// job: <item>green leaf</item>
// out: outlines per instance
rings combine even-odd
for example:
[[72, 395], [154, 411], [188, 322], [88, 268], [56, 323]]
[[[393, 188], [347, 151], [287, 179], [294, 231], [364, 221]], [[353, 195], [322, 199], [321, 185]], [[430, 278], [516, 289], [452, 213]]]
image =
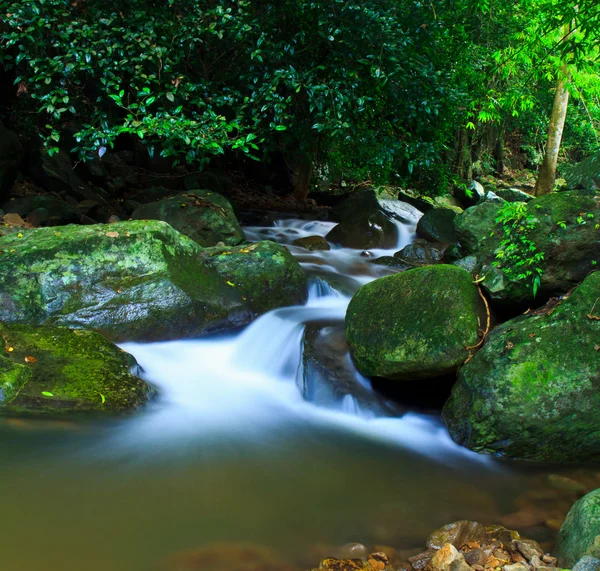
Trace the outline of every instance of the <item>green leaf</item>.
[[41, 394], [47, 397], [54, 397], [53, 393], [46, 391], [42, 391], [42, 393]]

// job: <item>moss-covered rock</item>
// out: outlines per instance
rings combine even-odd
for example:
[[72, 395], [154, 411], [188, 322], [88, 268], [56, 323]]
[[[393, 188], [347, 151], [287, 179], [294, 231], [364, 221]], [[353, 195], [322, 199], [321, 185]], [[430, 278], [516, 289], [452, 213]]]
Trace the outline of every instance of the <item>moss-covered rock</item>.
[[76, 330], [60, 327], [40, 327], [0, 324], [0, 350], [4, 356], [0, 356], [0, 413], [21, 414], [60, 414], [72, 412], [118, 412], [132, 410], [146, 403], [155, 391], [136, 376], [139, 368], [134, 358], [117, 347], [100, 334], [85, 330]]
[[451, 265], [438, 265], [414, 269], [376, 280], [362, 287], [352, 299], [346, 314], [346, 334], [353, 358], [360, 372], [367, 376], [376, 376], [399, 380], [408, 380], [439, 376], [455, 371], [470, 355], [470, 348], [478, 344], [480, 332], [485, 326], [485, 308], [471, 277], [466, 271]]
[[455, 211], [447, 208], [434, 208], [425, 213], [419, 221], [417, 225], [417, 236], [433, 242], [438, 242], [446, 244], [450, 244], [458, 242], [458, 237], [456, 233], [454, 222], [457, 215]]
[[[596, 228], [600, 221], [600, 196], [593, 193], [586, 194], [572, 191], [547, 195], [530, 201], [526, 208], [526, 215], [534, 228], [526, 234], [535, 245], [538, 252], [544, 252], [544, 259], [537, 265], [542, 271], [540, 290], [542, 296], [549, 296], [565, 293], [582, 281], [589, 272], [596, 269], [600, 260], [600, 231]], [[455, 219], [455, 223], [460, 242], [467, 252], [478, 259], [473, 273], [485, 278], [482, 284], [493, 301], [518, 302], [532, 299], [531, 279], [518, 279], [516, 270], [511, 277], [497, 264], [497, 255], [504, 235], [500, 225], [496, 221], [501, 206], [494, 203], [484, 203], [467, 210]]]
[[600, 488], [583, 497], [575, 503], [569, 512], [559, 532], [556, 545], [556, 553], [559, 559], [559, 563], [562, 567], [571, 568], [584, 556], [589, 556], [600, 559]]
[[214, 248], [202, 250], [199, 257], [207, 267], [214, 268], [230, 288], [239, 291], [245, 304], [251, 308], [254, 314], [261, 314], [278, 307], [301, 304], [307, 300], [307, 277], [301, 266], [285, 247], [270, 241], [262, 241], [251, 245], [240, 246], [233, 248]]
[[34, 324], [52, 324], [100, 330], [114, 340], [152, 340], [187, 337], [244, 324], [252, 317], [247, 304], [238, 288], [230, 287], [214, 268], [207, 267], [199, 257], [201, 249], [195, 242], [179, 233], [166, 223], [157, 221], [130, 221], [106, 225], [42, 228], [0, 238], [0, 321]]
[[161, 220], [167, 222], [177, 230], [191, 238], [202, 246], [207, 247], [214, 246], [221, 242], [228, 246], [234, 246], [240, 244], [244, 239], [244, 235], [231, 205], [227, 199], [217, 193], [206, 190], [192, 190], [154, 203], [145, 204], [133, 212], [132, 217], [137, 220]]
[[597, 302], [600, 297], [600, 273], [594, 272], [569, 297], [556, 306], [555, 302], [536, 312], [511, 320], [492, 331], [483, 347], [461, 370], [451, 396], [444, 408], [443, 415], [451, 436], [457, 442], [475, 451], [515, 458], [543, 461], [573, 461], [600, 460], [600, 370], [598, 366], [600, 339], [600, 308]]

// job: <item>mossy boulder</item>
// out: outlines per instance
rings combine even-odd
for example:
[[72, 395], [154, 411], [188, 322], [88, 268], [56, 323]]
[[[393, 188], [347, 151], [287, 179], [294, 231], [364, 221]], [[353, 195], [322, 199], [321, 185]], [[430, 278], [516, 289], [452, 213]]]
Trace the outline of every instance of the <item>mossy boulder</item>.
[[597, 302], [600, 297], [600, 273], [595, 271], [572, 294], [557, 305], [555, 300], [540, 310], [507, 322], [491, 331], [482, 349], [460, 370], [457, 382], [443, 411], [443, 416], [452, 438], [458, 443], [478, 452], [536, 461], [577, 462], [600, 459], [600, 370], [598, 366], [600, 339], [600, 308]]
[[[542, 270], [540, 290], [541, 297], [565, 293], [582, 281], [589, 272], [596, 269], [600, 260], [600, 231], [596, 228], [600, 222], [600, 197], [594, 193], [587, 194], [573, 191], [547, 195], [530, 201], [526, 207], [526, 217], [533, 227], [526, 235], [535, 245], [536, 251], [544, 253], [544, 260], [535, 263]], [[473, 273], [485, 278], [482, 285], [494, 302], [521, 302], [533, 299], [531, 279], [519, 279], [517, 270], [510, 275], [497, 265], [498, 255], [504, 235], [500, 224], [496, 222], [502, 205], [492, 203], [484, 203], [467, 210], [456, 218], [455, 223], [460, 243], [469, 255], [474, 255], [477, 260]]]
[[61, 327], [0, 324], [0, 414], [32, 414], [53, 415], [76, 412], [95, 412], [112, 413], [133, 410], [145, 404], [154, 393], [153, 389], [137, 376], [139, 368], [134, 358], [114, 345], [99, 333], [86, 330], [74, 330]]
[[177, 230], [189, 237], [202, 246], [209, 247], [222, 243], [228, 246], [234, 246], [240, 244], [244, 239], [244, 235], [231, 205], [227, 199], [217, 193], [206, 190], [191, 190], [184, 193], [152, 203], [146, 204], [133, 211], [132, 218], [136, 220], [161, 220], [167, 222]]
[[589, 556], [600, 559], [600, 488], [588, 494], [576, 502], [569, 512], [559, 532], [556, 545], [556, 553], [561, 567], [572, 568], [583, 556]]
[[72, 226], [37, 229], [0, 238], [0, 321], [34, 324], [51, 324], [100, 330], [114, 340], [157, 340], [196, 336], [209, 331], [226, 329], [246, 323], [251, 317], [250, 309], [238, 290], [229, 286], [214, 268], [206, 266], [200, 258], [201, 248], [193, 241], [175, 230], [163, 221], [128, 221], [108, 225]]
[[414, 269], [376, 280], [362, 287], [352, 299], [347, 310], [345, 327], [347, 339], [357, 368], [362, 374], [372, 377], [383, 377], [395, 380], [408, 380], [439, 376], [454, 372], [471, 354], [470, 348], [478, 344], [481, 332], [485, 327], [485, 307], [469, 273], [452, 265], [438, 265]]
[[298, 262], [285, 247], [270, 241], [262, 241], [253, 244], [240, 246], [233, 248], [217, 248], [203, 249], [199, 256], [206, 267], [213, 269], [221, 276], [229, 288], [237, 290], [241, 295], [244, 302], [252, 311], [255, 316], [279, 307], [303, 304], [306, 300], [308, 295], [307, 276]]
[[454, 221], [457, 215], [455, 211], [447, 208], [434, 208], [425, 213], [418, 223], [416, 231], [418, 236], [432, 242], [438, 242], [446, 244], [458, 243], [458, 238], [455, 228]]

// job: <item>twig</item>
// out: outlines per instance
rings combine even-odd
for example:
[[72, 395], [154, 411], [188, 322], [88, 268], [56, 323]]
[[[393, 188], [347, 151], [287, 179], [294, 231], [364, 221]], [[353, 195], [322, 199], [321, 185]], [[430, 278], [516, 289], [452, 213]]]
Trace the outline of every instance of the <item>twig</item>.
[[[482, 334], [480, 341], [476, 345], [466, 348], [467, 352], [474, 349], [479, 349], [483, 344], [490, 330], [491, 326], [491, 313], [488, 302], [483, 293], [481, 287], [477, 286], [478, 293], [483, 301], [486, 309], [486, 327]], [[471, 360], [475, 353], [472, 353], [469, 357], [465, 362], [465, 364]]]

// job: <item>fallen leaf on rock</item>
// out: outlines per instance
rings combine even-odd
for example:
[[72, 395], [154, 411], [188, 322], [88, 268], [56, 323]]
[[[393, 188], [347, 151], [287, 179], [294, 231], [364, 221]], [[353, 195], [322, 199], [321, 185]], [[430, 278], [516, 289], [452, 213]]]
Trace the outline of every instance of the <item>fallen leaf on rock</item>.
[[119, 233], [114, 231], [108, 231], [110, 232], [106, 232], [106, 236], [111, 238], [115, 238], [119, 237]]
[[13, 352], [14, 350], [14, 348], [10, 346], [8, 346], [7, 348], [6, 346], [6, 351], [9, 352]]
[[32, 356], [25, 356], [24, 361], [27, 363], [36, 363], [38, 359]]

